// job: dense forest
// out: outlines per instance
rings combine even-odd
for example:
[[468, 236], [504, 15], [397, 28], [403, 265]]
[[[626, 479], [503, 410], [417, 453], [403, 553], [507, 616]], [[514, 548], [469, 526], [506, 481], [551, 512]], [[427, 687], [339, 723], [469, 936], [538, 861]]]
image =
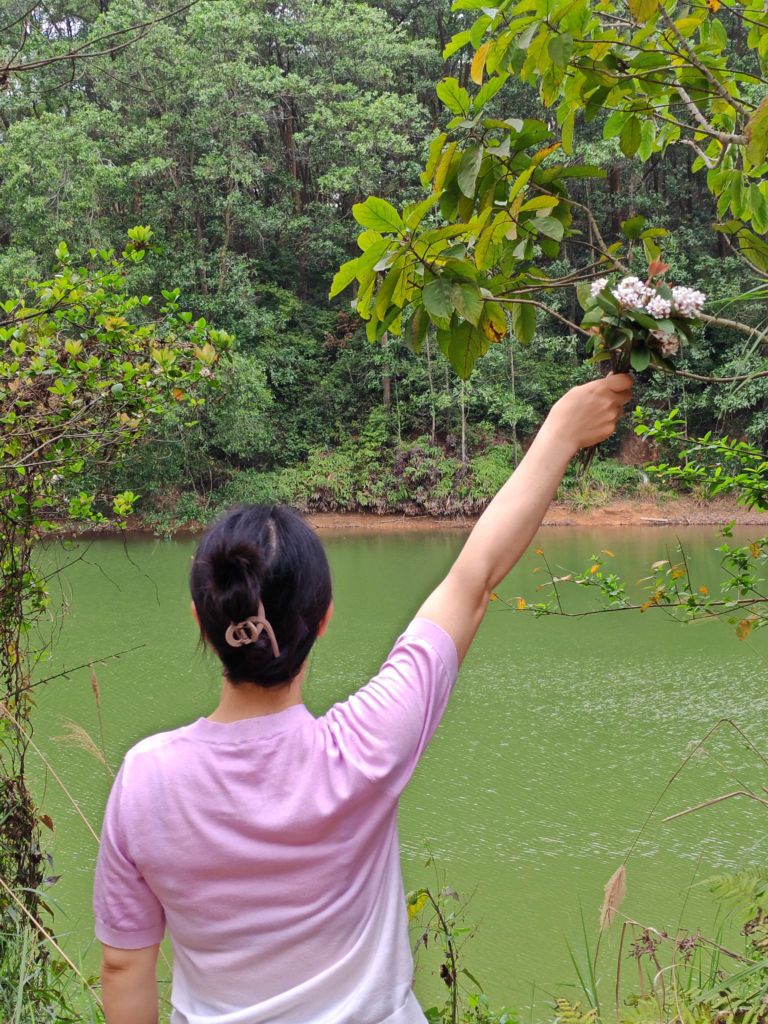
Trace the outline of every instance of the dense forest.
[[[17, 50], [32, 71], [8, 79], [0, 93], [0, 293], [9, 295], [27, 279], [45, 277], [61, 239], [75, 252], [118, 248], [132, 225], [152, 227], [149, 257], [132, 270], [131, 287], [160, 303], [163, 290], [178, 288], [185, 308], [237, 337], [234, 353], [218, 370], [219, 388], [195, 418], [182, 403], [107, 480], [91, 480], [96, 491], [128, 487], [141, 494], [140, 513], [163, 527], [209, 516], [220, 504], [240, 500], [286, 499], [308, 508], [448, 513], [477, 510], [505, 477], [552, 402], [563, 390], [597, 372], [584, 363], [584, 340], [553, 317], [540, 318], [535, 335], [527, 346], [510, 336], [492, 347], [468, 381], [461, 380], [435, 345], [418, 355], [390, 335], [370, 345], [345, 293], [329, 302], [329, 285], [339, 265], [356, 253], [353, 205], [372, 193], [401, 204], [424, 197], [421, 177], [430, 141], [450, 115], [434, 92], [443, 75], [469, 80], [471, 55], [463, 48], [443, 60], [443, 49], [467, 16], [444, 0], [276, 3], [220, 0], [175, 6], [165, 0], [83, 0], [42, 5], [5, 4], [0, 44], [10, 60]], [[724, 234], [710, 230], [718, 214], [704, 175], [691, 173], [696, 152], [680, 143], [642, 163], [625, 156], [600, 113], [581, 127], [572, 159], [604, 167], [605, 178], [575, 181], [570, 195], [589, 204], [607, 243], [620, 238], [622, 221], [643, 214], [654, 228], [670, 230], [661, 245], [673, 279], [706, 291], [710, 309], [725, 310], [752, 285], [748, 269]], [[725, 387], [644, 374], [637, 397], [654, 408], [680, 406], [693, 433], [711, 429], [763, 442], [767, 428], [764, 380]], [[744, 373], [760, 362], [759, 346], [720, 327], [706, 326], [686, 349], [680, 365], [701, 373]], [[493, 103], [494, 117], [554, 119], [530, 86], [511, 78]], [[637, 471], [605, 458], [592, 469], [597, 486], [637, 485]], [[551, 272], [564, 274], [578, 259], [579, 231], [561, 247]], [[626, 440], [631, 426], [608, 454], [633, 462]], [[576, 296], [554, 299], [573, 318]], [[73, 50], [88, 57], [47, 62]]]

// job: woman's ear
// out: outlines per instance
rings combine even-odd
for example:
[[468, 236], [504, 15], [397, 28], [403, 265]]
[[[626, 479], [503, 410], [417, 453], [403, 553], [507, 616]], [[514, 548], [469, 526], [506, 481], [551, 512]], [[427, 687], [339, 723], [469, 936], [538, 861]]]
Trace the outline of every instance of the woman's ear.
[[321, 636], [325, 633], [333, 615], [334, 607], [332, 599], [319, 625], [317, 632], [317, 637]]
[[196, 624], [197, 624], [198, 628], [200, 627], [200, 622], [199, 617], [194, 601], [191, 601], [191, 609], [192, 615]]

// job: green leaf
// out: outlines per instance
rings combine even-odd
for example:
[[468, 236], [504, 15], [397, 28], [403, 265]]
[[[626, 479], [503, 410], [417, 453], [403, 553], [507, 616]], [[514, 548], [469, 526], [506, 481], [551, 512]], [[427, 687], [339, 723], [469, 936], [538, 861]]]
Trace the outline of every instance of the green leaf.
[[537, 229], [539, 233], [557, 242], [561, 241], [564, 236], [564, 227], [562, 223], [554, 217], [548, 216], [537, 217], [528, 222], [531, 225]]
[[746, 125], [745, 132], [749, 140], [746, 152], [751, 163], [757, 167], [764, 162], [768, 153], [768, 97], [764, 97]]
[[650, 330], [659, 330], [659, 324], [656, 319], [647, 314], [637, 310], [632, 309], [624, 311], [624, 315], [633, 321]]
[[448, 358], [455, 372], [464, 380], [469, 379], [476, 362], [488, 349], [490, 343], [483, 333], [474, 329], [470, 328], [468, 324], [463, 324], [452, 332], [452, 336], [448, 346]]
[[357, 276], [360, 277], [362, 272], [368, 271], [376, 267], [385, 255], [390, 253], [391, 239], [385, 238], [380, 238], [368, 247], [357, 260]]
[[547, 49], [549, 57], [557, 68], [563, 69], [567, 67], [573, 48], [573, 40], [571, 36], [566, 34], [557, 34], [550, 37]]
[[426, 336], [429, 324], [429, 317], [426, 310], [423, 306], [418, 306], [412, 316], [409, 327], [408, 338], [409, 346], [416, 355], [420, 353]]
[[438, 97], [449, 110], [456, 114], [468, 114], [470, 109], [469, 96], [467, 90], [460, 86], [457, 79], [453, 77], [447, 77], [437, 85], [436, 90]]
[[603, 139], [606, 140], [617, 137], [621, 134], [624, 124], [628, 119], [628, 115], [626, 111], [622, 109], [616, 109], [608, 117], [603, 127]]
[[453, 311], [452, 294], [452, 283], [447, 277], [437, 277], [426, 285], [423, 290], [423, 304], [431, 318], [443, 320], [450, 318]]
[[657, 9], [659, 4], [659, 0], [628, 0], [628, 5], [632, 14], [637, 21], [643, 24], [649, 20], [653, 16]]
[[653, 121], [650, 118], [643, 120], [641, 127], [641, 141], [637, 151], [640, 158], [644, 162], [648, 160], [652, 154], [654, 150], [656, 139], [656, 128]]
[[646, 217], [639, 215], [621, 222], [621, 230], [628, 239], [638, 239], [640, 236], [646, 223]]
[[591, 304], [592, 295], [591, 294], [591, 282], [587, 280], [582, 280], [576, 286], [576, 292], [578, 301], [582, 309], [586, 311]]
[[446, 133], [441, 133], [430, 143], [428, 159], [425, 168], [420, 177], [422, 184], [426, 187], [431, 183], [438, 161], [443, 150], [447, 137]]
[[605, 178], [608, 172], [604, 169], [593, 165], [575, 165], [558, 169], [557, 177], [562, 178]]
[[572, 109], [566, 116], [561, 127], [561, 139], [563, 151], [570, 156], [573, 152], [573, 147], [576, 109]]
[[352, 281], [356, 279], [359, 263], [358, 257], [343, 264], [334, 276], [329, 294], [329, 298], [333, 298], [346, 288]]
[[650, 363], [651, 357], [650, 351], [646, 345], [639, 345], [633, 347], [630, 354], [630, 362], [633, 369], [638, 372], [646, 370]]
[[463, 319], [476, 326], [483, 312], [483, 299], [477, 286], [470, 282], [454, 283], [451, 294], [452, 302], [455, 309]]
[[443, 60], [447, 60], [459, 50], [469, 43], [471, 32], [467, 30], [455, 34], [447, 43], [442, 52], [442, 56]]
[[534, 337], [536, 326], [536, 307], [527, 303], [515, 302], [512, 306], [512, 326], [515, 334], [521, 344], [528, 345]]
[[632, 115], [623, 126], [621, 131], [619, 143], [622, 153], [628, 158], [633, 156], [637, 151], [642, 140], [642, 130], [641, 123], [636, 115]]
[[457, 180], [461, 192], [468, 198], [474, 198], [476, 184], [483, 156], [483, 148], [479, 146], [473, 146], [464, 152], [460, 163]]
[[401, 217], [392, 205], [384, 199], [372, 196], [367, 198], [364, 203], [355, 204], [352, 209], [353, 215], [361, 226], [378, 231], [393, 232], [401, 232], [405, 230], [405, 225]]
[[474, 109], [475, 113], [479, 112], [496, 94], [504, 84], [507, 78], [507, 74], [497, 74], [496, 76], [489, 78], [476, 94], [474, 98]]
[[394, 267], [388, 273], [379, 289], [374, 307], [374, 311], [379, 318], [384, 318], [387, 311], [392, 303], [392, 297], [403, 272], [403, 267]]
[[424, 217], [435, 204], [437, 200], [436, 192], [432, 194], [417, 204], [406, 206], [403, 211], [404, 221], [407, 227], [412, 230], [419, 226]]
[[661, 253], [660, 247], [649, 237], [646, 237], [642, 239], [643, 248], [646, 259], [649, 263], [660, 257]]

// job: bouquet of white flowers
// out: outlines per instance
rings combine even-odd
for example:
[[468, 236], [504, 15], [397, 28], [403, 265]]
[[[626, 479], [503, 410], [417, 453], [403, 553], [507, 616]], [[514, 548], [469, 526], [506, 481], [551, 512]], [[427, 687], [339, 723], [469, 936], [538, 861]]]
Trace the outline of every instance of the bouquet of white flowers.
[[613, 287], [605, 277], [583, 284], [579, 297], [585, 311], [581, 324], [592, 335], [587, 344], [593, 362], [610, 360], [614, 372], [642, 371], [652, 366], [668, 370], [675, 369], [671, 359], [677, 354], [683, 341], [692, 339], [691, 326], [701, 313], [706, 297], [701, 291], [685, 286], [671, 286], [663, 279], [669, 265], [654, 260], [649, 266], [647, 280], [641, 281], [637, 276], [626, 276]]

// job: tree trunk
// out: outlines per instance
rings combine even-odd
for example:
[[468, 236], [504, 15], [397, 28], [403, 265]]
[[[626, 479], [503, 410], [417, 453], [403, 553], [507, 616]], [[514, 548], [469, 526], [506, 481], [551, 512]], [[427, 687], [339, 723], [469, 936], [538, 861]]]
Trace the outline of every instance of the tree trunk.
[[429, 386], [430, 402], [431, 424], [431, 431], [430, 433], [432, 445], [436, 440], [436, 414], [435, 395], [432, 368], [431, 351], [429, 337], [429, 332], [428, 332], [425, 340], [427, 361], [427, 371]]
[[[514, 342], [510, 338], [510, 371], [511, 397], [513, 408], [516, 404], [516, 377], [514, 355]], [[515, 411], [512, 425], [513, 447], [513, 457], [515, 469], [518, 465], [518, 446], [517, 423], [517, 415]]]
[[467, 419], [467, 408], [465, 388], [465, 383], [462, 379], [460, 393], [461, 427], [461, 448], [460, 457], [463, 464], [468, 463], [467, 450], [467, 441], [466, 437]]

